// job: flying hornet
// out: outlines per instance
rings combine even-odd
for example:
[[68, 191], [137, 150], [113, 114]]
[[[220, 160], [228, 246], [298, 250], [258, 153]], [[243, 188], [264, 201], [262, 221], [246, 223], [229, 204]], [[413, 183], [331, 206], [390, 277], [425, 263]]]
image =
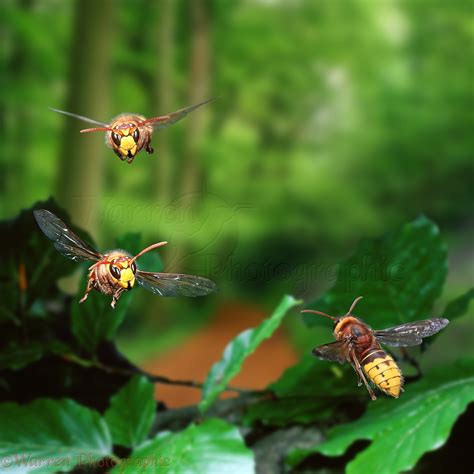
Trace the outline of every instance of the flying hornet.
[[137, 153], [144, 149], [148, 154], [152, 154], [155, 150], [150, 146], [152, 137], [154, 131], [167, 127], [177, 122], [193, 111], [214, 99], [209, 99], [200, 103], [184, 108], [172, 113], [147, 119], [141, 115], [129, 113], [123, 113], [116, 117], [109, 123], [103, 123], [87, 117], [53, 108], [49, 109], [51, 110], [98, 126], [95, 127], [80, 130], [80, 133], [86, 133], [102, 131], [105, 132], [105, 139], [106, 143], [122, 161], [126, 160], [128, 163], [132, 163]]
[[134, 256], [123, 250], [112, 250], [104, 253], [100, 253], [83, 241], [73, 232], [69, 229], [65, 223], [50, 211], [42, 209], [33, 211], [35, 218], [41, 230], [48, 238], [54, 242], [54, 247], [63, 255], [76, 262], [91, 261], [95, 262], [89, 267], [88, 281], [85, 293], [79, 302], [83, 303], [88, 297], [90, 291], [94, 290], [107, 295], [112, 295], [111, 308], [115, 308], [117, 301], [124, 292], [132, 289], [136, 282], [145, 289], [157, 295], [166, 297], [179, 296], [195, 297], [205, 295], [217, 291], [217, 286], [211, 280], [201, 277], [191, 275], [142, 271], [137, 268], [136, 260], [146, 253], [152, 250], [167, 244], [167, 242], [159, 242], [147, 247]]
[[449, 320], [442, 318], [433, 318], [404, 324], [383, 330], [373, 330], [364, 322], [351, 313], [362, 296], [358, 296], [354, 301], [346, 314], [338, 317], [331, 316], [320, 311], [310, 310], [303, 310], [302, 313], [312, 313], [324, 316], [334, 321], [334, 330], [335, 342], [316, 347], [311, 353], [324, 360], [342, 363], [347, 362], [351, 364], [358, 376], [358, 385], [360, 386], [364, 383], [373, 401], [377, 399], [367, 379], [376, 387], [387, 395], [398, 398], [403, 388], [404, 379], [400, 369], [392, 357], [383, 350], [380, 343], [395, 347], [405, 347], [418, 345], [422, 343], [422, 339], [434, 335], [448, 324]]

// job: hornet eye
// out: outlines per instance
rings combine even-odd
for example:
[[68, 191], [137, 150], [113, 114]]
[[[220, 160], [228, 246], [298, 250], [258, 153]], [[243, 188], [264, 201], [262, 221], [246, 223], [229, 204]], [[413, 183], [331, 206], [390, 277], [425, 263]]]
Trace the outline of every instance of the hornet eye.
[[110, 267], [110, 271], [113, 277], [120, 280], [121, 272], [120, 268], [114, 265], [111, 265]]
[[114, 143], [118, 146], [120, 146], [121, 141], [121, 137], [117, 134], [118, 133], [112, 132], [112, 139]]
[[136, 262], [132, 262], [131, 269], [134, 274], [136, 273], [137, 267], [135, 263]]
[[137, 129], [135, 129], [132, 135], [133, 138], [135, 142], [138, 142], [139, 138], [140, 134], [139, 136], [139, 130]]

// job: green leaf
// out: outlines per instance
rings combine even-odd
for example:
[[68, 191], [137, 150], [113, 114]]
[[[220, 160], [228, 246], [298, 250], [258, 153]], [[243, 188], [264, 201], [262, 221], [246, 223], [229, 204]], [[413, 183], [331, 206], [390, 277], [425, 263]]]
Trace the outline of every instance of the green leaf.
[[76, 301], [72, 304], [72, 331], [78, 341], [87, 352], [94, 353], [101, 341], [113, 339], [119, 327], [123, 321], [134, 290], [125, 293], [121, 296], [114, 310], [111, 306], [112, 296], [91, 292], [87, 300], [83, 303]]
[[467, 292], [451, 301], [447, 306], [442, 316], [450, 320], [452, 320], [462, 316], [468, 311], [471, 300], [474, 298], [474, 287], [467, 291]]
[[[322, 361], [310, 354], [305, 354], [297, 364], [287, 369], [279, 379], [268, 387], [271, 390], [280, 398], [290, 396], [310, 396], [320, 392], [334, 396], [342, 394], [354, 393], [354, 389], [348, 389], [348, 380], [355, 380], [355, 376], [353, 370], [346, 365], [332, 364], [326, 361]], [[351, 385], [357, 386], [357, 383]]]
[[260, 344], [266, 339], [270, 337], [280, 325], [287, 311], [301, 302], [287, 295], [282, 300], [272, 315], [261, 323], [258, 327], [244, 331], [237, 336], [226, 346], [221, 360], [213, 365], [204, 384], [203, 390], [202, 399], [199, 405], [200, 412], [205, 412], [224, 390], [231, 379], [238, 374], [246, 358], [255, 351]]
[[339, 403], [349, 398], [352, 400], [359, 395], [365, 397], [365, 390], [357, 386], [357, 379], [353, 371], [350, 367], [333, 364], [320, 360], [307, 353], [296, 365], [286, 370], [280, 378], [268, 387], [275, 395], [275, 399], [265, 400], [249, 407], [244, 418], [245, 423], [251, 424], [258, 420], [268, 425], [277, 426], [284, 426], [292, 423], [307, 424], [326, 419], [337, 413]]
[[116, 394], [112, 397], [110, 406], [105, 413], [105, 418], [110, 429], [114, 444], [129, 447], [136, 447], [144, 442], [149, 433], [155, 417], [156, 411], [156, 402], [154, 399], [154, 385], [148, 381], [145, 377], [136, 375]]
[[123, 464], [114, 468], [113, 472], [131, 474], [143, 472], [150, 473], [185, 474], [215, 474], [226, 473], [253, 474], [255, 469], [252, 451], [246, 447], [238, 429], [234, 426], [218, 419], [209, 419], [199, 425], [191, 425], [183, 431], [176, 433], [161, 433], [154, 439], [135, 450], [130, 458], [126, 459]]
[[0, 369], [10, 368], [11, 369], [19, 369], [41, 358], [45, 350], [45, 345], [35, 341], [29, 344], [19, 346], [15, 341], [11, 341], [0, 353]]
[[[34, 302], [57, 297], [57, 280], [71, 273], [77, 269], [77, 264], [67, 259], [54, 249], [53, 244], [40, 230], [34, 218], [33, 210], [44, 208], [53, 212], [69, 223], [69, 218], [62, 209], [58, 207], [54, 200], [49, 200], [36, 203], [32, 208], [21, 211], [15, 219], [0, 222], [0, 234], [2, 238], [2, 246], [0, 246], [0, 259], [3, 263], [0, 267], [0, 281], [2, 281], [2, 297], [0, 301], [0, 322], [7, 321], [14, 321], [18, 324], [28, 325], [30, 317], [27, 311]], [[84, 232], [72, 225], [72, 229], [82, 237], [89, 241], [91, 240]]]
[[456, 420], [474, 398], [474, 360], [443, 367], [439, 367], [418, 383], [407, 386], [406, 391], [400, 399], [381, 398], [371, 404], [364, 416], [352, 423], [337, 426], [329, 431], [327, 441], [310, 449], [292, 451], [287, 461], [294, 466], [311, 454], [318, 452], [328, 456], [338, 456], [343, 454], [351, 444], [360, 439], [373, 441], [368, 448], [358, 454], [354, 460], [347, 465], [347, 473], [371, 472], [386, 473], [396, 473], [411, 469], [425, 452], [437, 449], [445, 443]]
[[7, 472], [45, 472], [70, 471], [78, 464], [84, 464], [95, 461], [112, 454], [112, 444], [110, 435], [107, 425], [97, 412], [67, 399], [60, 400], [38, 399], [28, 405], [21, 406], [13, 403], [0, 404], [0, 466]]
[[[472, 288], [465, 293], [449, 302], [441, 316], [448, 319], [450, 322], [464, 315], [468, 311], [471, 300], [474, 298], [474, 288]], [[437, 333], [425, 341], [425, 346], [427, 347], [433, 343], [436, 338], [441, 334]]]
[[296, 397], [284, 397], [286, 398], [271, 400], [266, 400], [250, 405], [244, 416], [244, 424], [251, 425], [258, 421], [268, 426], [283, 427], [292, 424], [298, 424], [305, 425], [330, 418], [336, 408], [336, 404], [328, 400], [326, 402], [310, 397], [306, 398]]
[[[355, 313], [363, 316], [368, 323], [378, 328], [383, 328], [419, 319], [426, 319], [429, 315], [435, 299], [440, 295], [447, 273], [447, 250], [436, 225], [425, 217], [421, 217], [402, 227], [397, 231], [373, 241], [363, 240], [356, 253], [339, 266], [335, 285], [319, 299], [311, 303], [310, 307], [335, 315], [345, 314], [356, 296], [365, 296], [356, 308]], [[304, 319], [307, 326], [325, 325], [324, 319], [311, 314], [305, 314]]]
[[45, 354], [48, 353], [63, 354], [69, 351], [67, 345], [59, 341], [33, 341], [20, 345], [15, 341], [10, 341], [6, 347], [0, 352], [0, 369], [8, 368], [17, 370], [22, 368], [39, 359]]

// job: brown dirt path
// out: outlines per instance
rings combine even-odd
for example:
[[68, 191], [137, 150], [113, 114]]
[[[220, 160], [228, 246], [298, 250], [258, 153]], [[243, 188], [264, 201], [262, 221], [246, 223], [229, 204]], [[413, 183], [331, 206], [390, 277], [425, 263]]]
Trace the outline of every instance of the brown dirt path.
[[[256, 326], [269, 315], [259, 308], [239, 303], [229, 303], [222, 306], [217, 312], [212, 322], [200, 331], [193, 335], [183, 344], [156, 359], [146, 362], [143, 368], [150, 372], [176, 379], [204, 381], [212, 364], [220, 358], [226, 345], [231, 339], [244, 330]], [[239, 375], [231, 382], [234, 386], [251, 389], [261, 389], [276, 379], [287, 368], [296, 362], [297, 356], [290, 344], [284, 330], [280, 329], [268, 340], [263, 343], [252, 356], [247, 359]], [[157, 399], [164, 401], [168, 407], [178, 407], [195, 404], [200, 400], [200, 390], [186, 387], [172, 386], [157, 384], [156, 389], [156, 395]]]

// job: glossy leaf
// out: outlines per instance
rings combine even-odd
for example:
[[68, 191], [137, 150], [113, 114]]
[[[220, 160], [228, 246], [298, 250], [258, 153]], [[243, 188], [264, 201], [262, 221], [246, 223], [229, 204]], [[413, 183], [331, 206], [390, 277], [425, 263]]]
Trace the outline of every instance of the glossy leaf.
[[[310, 304], [310, 308], [320, 310], [336, 316], [346, 313], [354, 299], [358, 296], [365, 297], [354, 310], [355, 314], [362, 317], [367, 323], [377, 329], [381, 329], [403, 323], [432, 316], [431, 311], [434, 302], [441, 292], [447, 273], [447, 250], [436, 225], [425, 217], [421, 217], [395, 231], [377, 240], [364, 240], [353, 255], [338, 267], [336, 284], [320, 298]], [[306, 314], [303, 319], [308, 326], [327, 325], [328, 321], [316, 315]]]
[[237, 336], [226, 346], [221, 360], [213, 365], [204, 384], [202, 398], [199, 407], [202, 412], [206, 411], [224, 390], [231, 379], [238, 374], [246, 358], [255, 351], [260, 344], [277, 330], [288, 310], [301, 303], [290, 296], [285, 296], [280, 303], [272, 315], [261, 323], [258, 327], [244, 331]]
[[355, 376], [353, 371], [349, 366], [345, 365], [333, 364], [319, 359], [310, 354], [305, 354], [297, 364], [287, 369], [277, 381], [271, 384], [268, 388], [274, 392], [280, 398], [288, 396], [310, 396], [319, 393], [326, 393], [332, 396], [342, 394], [354, 393], [354, 388], [350, 386], [357, 386], [357, 383], [350, 384], [351, 380], [356, 382]]
[[95, 461], [112, 454], [112, 444], [110, 434], [107, 425], [97, 412], [67, 399], [59, 400], [39, 399], [27, 405], [22, 406], [12, 403], [5, 403], [0, 405], [0, 466], [7, 472], [23, 473], [32, 472], [46, 472], [69, 471], [79, 464], [83, 465]]
[[437, 449], [445, 443], [457, 418], [474, 399], [474, 360], [444, 367], [440, 367], [429, 374], [421, 381], [406, 387], [406, 392], [398, 399], [381, 398], [370, 405], [366, 413], [359, 419], [351, 423], [337, 426], [329, 431], [327, 441], [310, 449], [304, 450], [295, 450], [289, 454], [288, 462], [295, 465], [313, 453], [321, 453], [327, 456], [341, 456], [357, 440], [371, 440], [369, 447], [361, 452], [347, 466], [347, 473], [371, 472], [396, 473], [412, 469], [425, 452]]
[[452, 320], [462, 316], [467, 312], [472, 299], [474, 299], [474, 287], [467, 291], [467, 292], [451, 301], [447, 306], [442, 316], [450, 320]]
[[328, 400], [322, 401], [315, 397], [284, 397], [286, 398], [271, 400], [265, 400], [251, 405], [247, 410], [244, 417], [244, 424], [249, 425], [259, 422], [269, 426], [282, 427], [294, 424], [298, 424], [305, 425], [330, 418], [337, 405], [333, 402]]
[[[44, 208], [56, 213], [68, 222], [69, 218], [62, 209], [58, 207], [54, 200], [49, 200], [36, 203], [34, 207], [23, 211], [14, 219], [0, 222], [0, 234], [2, 238], [2, 244], [0, 248], [0, 258], [2, 262], [0, 269], [0, 281], [2, 281], [2, 297], [0, 301], [0, 321], [16, 321], [17, 325], [27, 323], [29, 318], [25, 318], [32, 304], [39, 301], [43, 304], [45, 299], [57, 297], [57, 280], [77, 270], [77, 264], [60, 255], [54, 248], [52, 243], [40, 230], [33, 216], [33, 210]], [[71, 225], [73, 230], [86, 239], [91, 240], [84, 232]]]
[[296, 365], [286, 370], [280, 378], [268, 387], [274, 394], [276, 398], [262, 401], [249, 407], [244, 419], [247, 424], [251, 424], [257, 421], [274, 426], [284, 426], [292, 423], [307, 424], [326, 419], [337, 414], [339, 403], [349, 399], [353, 402], [359, 396], [366, 397], [365, 388], [357, 386], [357, 379], [351, 367], [328, 363], [320, 360], [307, 353]]
[[253, 455], [252, 451], [246, 447], [241, 435], [236, 427], [218, 419], [209, 419], [198, 425], [191, 425], [183, 431], [176, 433], [161, 433], [154, 439], [146, 443], [134, 451], [132, 456], [124, 461], [123, 465], [118, 466], [111, 472], [131, 474], [144, 472], [148, 473], [187, 474], [217, 474], [228, 473], [253, 474], [255, 470]]
[[129, 447], [136, 447], [144, 442], [149, 433], [155, 417], [156, 411], [156, 402], [154, 399], [154, 385], [142, 376], [134, 376], [116, 395], [112, 397], [110, 406], [106, 412], [105, 417], [111, 433], [114, 444]]
[[39, 359], [45, 354], [55, 353], [56, 354], [63, 354], [69, 351], [67, 345], [59, 341], [41, 342], [43, 341], [34, 341], [20, 345], [16, 341], [11, 341], [3, 349], [0, 353], [0, 369], [4, 369], [6, 368], [18, 370]]
[[[2, 298], [0, 298], [0, 368], [20, 369], [42, 358], [45, 353], [59, 352], [68, 315], [63, 295], [58, 291], [57, 280], [66, 276], [78, 268], [77, 264], [64, 257], [55, 250], [52, 243], [40, 230], [33, 216], [33, 210], [40, 208], [50, 209], [68, 221], [68, 218], [52, 199], [35, 204], [33, 208], [23, 211], [14, 219], [0, 223], [0, 232], [2, 236], [0, 278], [2, 282]], [[73, 226], [74, 230], [86, 240], [90, 240], [84, 232]]]
[[38, 342], [33, 342], [27, 345], [18, 345], [18, 343], [11, 341], [0, 353], [0, 369], [10, 368], [11, 369], [19, 369], [41, 358], [45, 350], [44, 345]]
[[[111, 306], [112, 296], [101, 294], [94, 291], [90, 293], [88, 299], [83, 303], [79, 303], [79, 295], [72, 305], [72, 331], [78, 341], [87, 352], [92, 353], [96, 350], [101, 341], [113, 339], [119, 326], [120, 326], [126, 315], [127, 308], [132, 298], [132, 292], [136, 290], [132, 290], [122, 294], [114, 310]], [[85, 291], [85, 283], [83, 289]]]
[[[474, 288], [471, 288], [470, 290], [454, 299], [448, 303], [445, 309], [442, 314], [443, 317], [448, 319], [450, 322], [458, 318], [463, 316], [468, 311], [471, 300], [474, 298]], [[425, 340], [425, 346], [431, 345], [434, 341], [441, 333], [440, 332]]]

